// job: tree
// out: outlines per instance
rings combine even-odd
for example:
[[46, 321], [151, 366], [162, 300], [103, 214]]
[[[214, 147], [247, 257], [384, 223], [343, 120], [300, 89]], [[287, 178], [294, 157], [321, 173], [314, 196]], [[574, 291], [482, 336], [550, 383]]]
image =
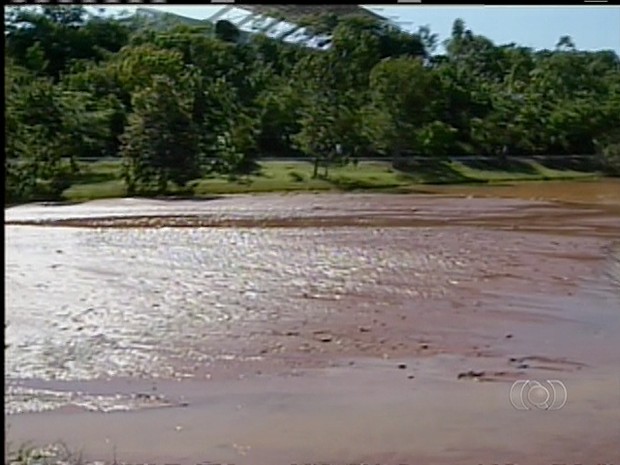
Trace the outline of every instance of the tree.
[[373, 102], [367, 111], [367, 129], [372, 136], [378, 149], [395, 157], [399, 157], [406, 151], [419, 151], [417, 131], [435, 119], [435, 109], [433, 105], [434, 96], [437, 89], [437, 79], [433, 72], [426, 69], [420, 60], [409, 58], [386, 59], [373, 68], [370, 78], [370, 90]]
[[300, 95], [291, 84], [284, 79], [274, 79], [272, 86], [262, 92], [258, 98], [258, 104], [260, 109], [259, 118], [260, 123], [257, 141], [259, 151], [276, 155], [289, 155], [296, 150], [293, 143], [293, 135], [299, 132], [302, 100]]
[[176, 89], [180, 86], [167, 76], [155, 76], [151, 85], [137, 92], [132, 99], [133, 112], [129, 117], [129, 123], [122, 137], [121, 153], [124, 158], [124, 177], [129, 194], [154, 192], [158, 194], [165, 194], [168, 190], [168, 183], [172, 181], [180, 186], [185, 186], [188, 181], [198, 176], [198, 155], [199, 147], [191, 116], [191, 100]]
[[318, 15], [306, 22], [307, 44], [300, 45], [262, 35], [246, 37], [232, 24], [222, 20], [215, 27], [176, 15], [138, 15], [132, 19], [89, 14], [83, 6], [33, 8], [9, 7], [5, 14], [5, 157], [7, 199], [58, 198], [76, 173], [78, 157], [124, 156], [126, 182], [131, 193], [166, 192], [171, 182], [182, 186], [208, 169], [231, 174], [250, 172], [261, 156], [305, 155], [315, 160], [315, 176], [323, 162], [326, 177], [332, 164], [342, 164], [364, 155], [404, 156], [486, 155], [490, 156], [551, 154], [604, 156], [610, 171], [617, 162], [618, 128], [620, 124], [620, 57], [613, 51], [586, 52], [578, 49], [570, 37], [561, 37], [555, 49], [538, 51], [515, 44], [498, 45], [469, 29], [461, 19], [455, 21], [443, 55], [436, 54], [437, 37], [425, 26], [410, 34], [389, 23], [354, 15]]
[[120, 22], [112, 18], [89, 14], [83, 6], [44, 6], [37, 10], [19, 7], [10, 7], [5, 15], [5, 23], [6, 27], [5, 42], [9, 54], [18, 64], [57, 80], [71, 63], [77, 60], [89, 60], [98, 61], [104, 58], [107, 53], [115, 53], [128, 42], [129, 29]]
[[456, 129], [440, 121], [433, 121], [416, 131], [416, 143], [419, 153], [425, 156], [432, 156], [441, 157], [450, 155], [455, 143]]
[[68, 126], [65, 103], [60, 88], [48, 79], [35, 77], [27, 70], [14, 64], [10, 59], [5, 64], [5, 144], [6, 156], [5, 167], [7, 171], [7, 197], [16, 200], [32, 197], [43, 196], [58, 198], [68, 185], [68, 177], [75, 168], [74, 163], [66, 164], [64, 159], [74, 157], [69, 148], [64, 144]]

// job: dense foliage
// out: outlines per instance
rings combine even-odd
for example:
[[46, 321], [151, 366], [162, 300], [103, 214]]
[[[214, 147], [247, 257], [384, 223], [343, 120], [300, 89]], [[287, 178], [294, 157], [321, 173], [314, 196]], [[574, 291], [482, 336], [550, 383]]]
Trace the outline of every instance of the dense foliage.
[[553, 51], [538, 51], [512, 44], [499, 46], [467, 29], [464, 23], [457, 19], [442, 55], [432, 54], [438, 40], [426, 27], [412, 35], [368, 18], [326, 16], [306, 20], [310, 28], [330, 35], [331, 48], [321, 51], [256, 36], [247, 40], [229, 23], [207, 26], [171, 25], [155, 28], [136, 20], [128, 21], [88, 13], [80, 6], [44, 7], [37, 11], [9, 7], [5, 16], [5, 107], [6, 193], [9, 200], [59, 196], [76, 167], [76, 158], [122, 156], [126, 184], [130, 193], [165, 192], [170, 182], [180, 186], [210, 170], [233, 173], [251, 169], [254, 160], [262, 156], [306, 156], [337, 163], [361, 156], [416, 156], [576, 154], [608, 157], [610, 169], [620, 169], [620, 59], [613, 51], [579, 52], [569, 37], [562, 37]]

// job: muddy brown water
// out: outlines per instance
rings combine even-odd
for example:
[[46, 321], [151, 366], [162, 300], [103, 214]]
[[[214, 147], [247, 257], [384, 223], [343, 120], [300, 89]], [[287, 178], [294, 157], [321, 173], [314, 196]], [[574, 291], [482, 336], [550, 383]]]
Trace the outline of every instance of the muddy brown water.
[[[620, 463], [620, 183], [610, 180], [590, 183], [535, 183], [486, 188], [432, 188], [433, 195], [325, 194], [241, 196], [201, 202], [124, 199], [63, 206], [27, 205], [5, 210], [6, 306], [5, 412], [9, 441], [43, 444], [62, 440], [90, 460], [161, 463], [231, 462], [236, 464], [361, 463]], [[511, 406], [511, 385], [524, 380], [560, 380], [569, 396], [561, 410], [538, 409], [526, 398], [527, 412]]]

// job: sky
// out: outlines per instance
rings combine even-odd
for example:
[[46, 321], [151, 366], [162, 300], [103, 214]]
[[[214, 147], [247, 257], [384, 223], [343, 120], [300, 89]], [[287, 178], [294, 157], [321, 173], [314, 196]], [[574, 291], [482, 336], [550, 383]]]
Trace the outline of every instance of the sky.
[[[407, 29], [415, 30], [420, 26], [428, 25], [433, 33], [439, 34], [440, 42], [449, 37], [453, 21], [458, 18], [464, 19], [467, 28], [478, 34], [486, 36], [497, 44], [514, 42], [519, 45], [540, 49], [553, 49], [560, 37], [566, 35], [570, 36], [578, 49], [589, 50], [613, 50], [620, 55], [620, 6], [542, 6], [538, 7], [514, 6], [399, 6], [372, 6], [367, 7], [380, 14], [394, 20]], [[167, 5], [152, 7], [162, 10], [198, 19], [205, 19], [215, 13], [222, 6], [199, 6]], [[120, 8], [131, 11], [134, 7], [124, 6]]]

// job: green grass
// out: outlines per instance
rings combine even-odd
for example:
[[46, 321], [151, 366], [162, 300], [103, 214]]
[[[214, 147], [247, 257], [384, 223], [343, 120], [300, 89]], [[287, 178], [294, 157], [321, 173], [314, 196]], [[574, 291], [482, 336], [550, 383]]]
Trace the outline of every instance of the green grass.
[[[330, 167], [328, 177], [313, 178], [313, 162], [295, 161], [272, 161], [260, 163], [260, 169], [253, 174], [231, 178], [227, 176], [217, 175], [195, 180], [190, 183], [195, 196], [204, 197], [221, 194], [309, 191], [329, 191], [378, 190], [400, 192], [412, 191], [421, 184], [471, 184], [550, 180], [573, 180], [592, 179], [599, 176], [596, 172], [553, 168], [531, 160], [513, 160], [501, 163], [478, 160], [464, 162], [436, 160], [430, 161], [411, 161], [394, 167], [391, 162], [361, 162], [357, 165]], [[80, 174], [75, 176], [71, 187], [64, 191], [63, 195], [66, 200], [75, 201], [120, 197], [127, 194], [120, 176], [121, 166], [119, 161], [100, 161], [81, 165]], [[322, 167], [318, 174], [324, 173]]]
[[123, 182], [121, 179], [121, 165], [120, 161], [113, 161], [106, 160], [97, 162], [87, 163], [80, 164], [78, 173], [73, 177], [71, 186], [63, 192], [63, 197], [68, 200], [75, 201], [82, 201], [94, 199], [122, 197], [126, 195], [126, 190]]
[[561, 170], [549, 168], [536, 161], [525, 160], [517, 162], [511, 162], [512, 166], [505, 168], [491, 169], [491, 167], [473, 166], [469, 163], [451, 162], [455, 169], [472, 180], [484, 181], [489, 183], [518, 181], [562, 180], [572, 180], [598, 177], [598, 173], [588, 172], [583, 172], [571, 170]]
[[63, 192], [63, 197], [68, 200], [75, 201], [83, 201], [96, 199], [113, 198], [122, 197], [126, 195], [126, 189], [124, 183], [119, 179], [97, 183], [75, 184]]

